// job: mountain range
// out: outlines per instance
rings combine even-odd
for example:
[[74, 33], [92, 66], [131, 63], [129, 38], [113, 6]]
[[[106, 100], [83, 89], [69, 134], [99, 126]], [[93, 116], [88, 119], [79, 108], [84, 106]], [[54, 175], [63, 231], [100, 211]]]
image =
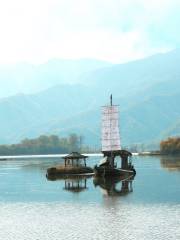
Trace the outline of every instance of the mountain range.
[[[0, 143], [15, 143], [25, 138], [31, 138], [36, 137], [42, 134], [56, 134], [60, 136], [65, 136], [71, 133], [76, 133], [84, 137], [84, 144], [88, 144], [92, 147], [100, 147], [101, 106], [109, 103], [109, 97], [112, 92], [114, 104], [118, 104], [120, 109], [120, 128], [121, 140], [123, 145], [137, 144], [146, 144], [155, 143], [166, 137], [180, 134], [180, 70], [179, 66], [180, 58], [180, 50], [177, 49], [167, 53], [154, 55], [150, 57], [143, 59], [123, 64], [113, 64], [101, 61], [93, 60], [76, 60], [66, 61], [64, 68], [61, 60], [54, 60], [36, 69], [37, 75], [27, 74], [22, 65], [19, 71], [14, 66], [14, 72], [18, 71], [21, 80], [23, 79], [21, 73], [25, 71], [26, 85], [24, 82], [24, 93], [17, 94], [18, 88], [13, 90], [16, 95], [8, 97], [2, 97], [0, 100], [0, 114], [1, 118], [0, 131]], [[4, 73], [0, 67], [0, 77], [1, 83], [7, 79], [2, 77]], [[11, 81], [13, 81], [13, 73], [8, 69]], [[2, 85], [1, 92], [5, 94]], [[31, 68], [29, 65], [25, 68]], [[16, 80], [18, 79], [18, 75], [16, 75]]]
[[107, 62], [91, 59], [68, 60], [58, 59], [54, 59], [42, 64], [36, 65], [25, 63], [19, 63], [12, 65], [0, 65], [0, 82], [1, 86], [0, 91], [0, 98], [14, 95], [18, 93], [22, 93], [29, 94], [38, 92], [54, 86], [58, 84], [73, 84], [80, 82], [80, 77], [87, 72], [91, 72], [104, 67], [110, 66], [113, 64]]

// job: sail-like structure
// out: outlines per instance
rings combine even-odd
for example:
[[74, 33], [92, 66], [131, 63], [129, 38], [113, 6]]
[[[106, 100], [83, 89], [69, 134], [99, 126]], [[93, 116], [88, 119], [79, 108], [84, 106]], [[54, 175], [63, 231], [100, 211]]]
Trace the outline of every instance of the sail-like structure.
[[119, 110], [117, 105], [109, 105], [111, 106], [106, 106], [102, 107], [102, 152], [116, 151], [121, 150], [120, 140], [119, 127]]

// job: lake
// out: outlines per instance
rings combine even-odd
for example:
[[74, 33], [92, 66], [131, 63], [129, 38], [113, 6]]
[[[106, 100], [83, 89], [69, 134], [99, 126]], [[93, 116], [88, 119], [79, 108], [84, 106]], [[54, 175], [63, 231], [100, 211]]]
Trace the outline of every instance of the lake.
[[[61, 162], [61, 158], [31, 159], [17, 159], [4, 161], [0, 161], [0, 239], [9, 240], [18, 240], [81, 239], [141, 239], [180, 239], [180, 158], [160, 157], [142, 157], [134, 156], [133, 161], [137, 174], [134, 179], [126, 179], [122, 181], [118, 179], [102, 180], [92, 178], [82, 179], [47, 179], [46, 174], [46, 169]], [[88, 157], [87, 164], [93, 166], [99, 161], [100, 157]]]

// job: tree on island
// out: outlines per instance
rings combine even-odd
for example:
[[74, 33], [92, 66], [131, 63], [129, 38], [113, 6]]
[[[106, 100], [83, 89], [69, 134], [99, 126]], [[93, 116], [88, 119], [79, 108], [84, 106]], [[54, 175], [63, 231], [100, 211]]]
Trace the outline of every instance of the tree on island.
[[180, 137], [171, 137], [165, 140], [161, 141], [160, 146], [160, 150], [162, 154], [169, 154], [173, 155], [176, 154], [180, 154]]
[[74, 151], [81, 151], [79, 150], [85, 151], [89, 151], [91, 150], [87, 147], [83, 146], [82, 148], [81, 143], [82, 139], [81, 141], [82, 136], [79, 136], [75, 134], [72, 134], [67, 137], [65, 137], [61, 138], [55, 135], [49, 135], [51, 136], [43, 135], [39, 136], [38, 138], [32, 139], [27, 139], [27, 138], [23, 140], [18, 144], [6, 145], [0, 145], [0, 155], [3, 156], [10, 155], [41, 154], [51, 154], [68, 153]]

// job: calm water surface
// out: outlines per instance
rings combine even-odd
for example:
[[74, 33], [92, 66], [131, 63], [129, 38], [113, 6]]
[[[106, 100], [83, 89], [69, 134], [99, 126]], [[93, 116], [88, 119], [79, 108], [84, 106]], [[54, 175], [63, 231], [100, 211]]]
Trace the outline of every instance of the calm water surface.
[[[137, 174], [134, 179], [126, 179], [126, 181], [120, 181], [116, 179], [109, 181], [95, 179], [91, 178], [85, 179], [48, 180], [46, 177], [46, 169], [62, 161], [61, 159], [28, 159], [0, 161], [0, 239], [18, 240], [75, 239], [176, 239], [180, 239], [180, 159], [176, 158], [144, 157], [133, 157], [133, 162], [137, 171]], [[86, 163], [92, 166], [99, 161], [100, 158], [90, 157]]]

